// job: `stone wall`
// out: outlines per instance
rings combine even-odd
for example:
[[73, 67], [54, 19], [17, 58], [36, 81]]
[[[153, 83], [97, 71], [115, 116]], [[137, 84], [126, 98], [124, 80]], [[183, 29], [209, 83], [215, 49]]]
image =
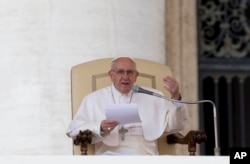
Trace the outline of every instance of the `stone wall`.
[[0, 143], [0, 155], [63, 155], [72, 154], [72, 141], [66, 137], [65, 132], [68, 124], [71, 119], [70, 86], [70, 70], [73, 65], [83, 62], [99, 58], [110, 57], [122, 54], [129, 54], [135, 57], [151, 60], [162, 63], [166, 62], [165, 35], [165, 0], [125, 0], [121, 1], [111, 0], [41, 0], [37, 1], [31, 0], [0, 0], [0, 72], [1, 76], [0, 85], [0, 134], [1, 138]]

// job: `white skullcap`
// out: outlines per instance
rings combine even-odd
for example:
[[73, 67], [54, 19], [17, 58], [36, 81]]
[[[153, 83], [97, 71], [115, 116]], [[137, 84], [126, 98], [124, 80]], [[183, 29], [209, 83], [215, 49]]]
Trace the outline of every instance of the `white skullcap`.
[[114, 57], [111, 62], [111, 63], [116, 60], [122, 58], [127, 58], [131, 59], [135, 64], [135, 59], [133, 57], [129, 56], [116, 56], [118, 57]]
[[118, 57], [114, 57], [111, 62], [110, 65], [111, 70], [114, 63], [114, 61], [115, 61], [121, 58], [128, 58], [132, 60], [135, 64], [136, 66], [136, 62], [134, 58], [130, 56], [116, 56]]

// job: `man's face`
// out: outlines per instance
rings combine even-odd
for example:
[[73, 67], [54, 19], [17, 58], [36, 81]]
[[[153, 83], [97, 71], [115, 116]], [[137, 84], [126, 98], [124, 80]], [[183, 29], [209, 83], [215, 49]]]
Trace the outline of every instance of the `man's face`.
[[135, 64], [131, 59], [127, 58], [120, 58], [118, 59], [117, 59], [109, 72], [109, 74], [110, 78], [117, 90], [124, 94], [126, 94], [131, 90], [133, 86], [136, 81], [138, 74]]

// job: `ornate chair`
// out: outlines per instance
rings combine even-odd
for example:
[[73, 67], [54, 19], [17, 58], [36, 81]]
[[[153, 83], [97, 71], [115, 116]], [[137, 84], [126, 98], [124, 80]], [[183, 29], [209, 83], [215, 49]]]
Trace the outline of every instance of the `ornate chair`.
[[[83, 97], [89, 93], [98, 89], [106, 86], [112, 84], [107, 73], [109, 69], [112, 58], [105, 58], [82, 63], [72, 67], [71, 72], [71, 90], [72, 112], [72, 116], [73, 118], [78, 108]], [[187, 146], [187, 153], [182, 155], [190, 154], [195, 156], [197, 144], [203, 143], [206, 139], [206, 135], [204, 131], [200, 130], [190, 130], [185, 136], [180, 133], [171, 134], [162, 136], [158, 141], [160, 155], [168, 154], [169, 155], [177, 155], [177, 144], [183, 144]], [[168, 74], [169, 74], [170, 76], [171, 72], [168, 66], [154, 62], [142, 59], [135, 59], [137, 63], [137, 67], [139, 74], [136, 84], [140, 86], [147, 86], [155, 88], [163, 92], [167, 98], [169, 94], [162, 86], [162, 78]], [[94, 147], [91, 143], [91, 131], [87, 130], [80, 133], [73, 142], [73, 155], [85, 155], [94, 153]]]

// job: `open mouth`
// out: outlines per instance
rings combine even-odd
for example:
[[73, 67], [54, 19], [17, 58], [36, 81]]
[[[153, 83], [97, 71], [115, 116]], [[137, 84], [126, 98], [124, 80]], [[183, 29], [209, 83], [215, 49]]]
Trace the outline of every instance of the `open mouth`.
[[130, 83], [128, 82], [121, 82], [122, 86], [129, 86]]

